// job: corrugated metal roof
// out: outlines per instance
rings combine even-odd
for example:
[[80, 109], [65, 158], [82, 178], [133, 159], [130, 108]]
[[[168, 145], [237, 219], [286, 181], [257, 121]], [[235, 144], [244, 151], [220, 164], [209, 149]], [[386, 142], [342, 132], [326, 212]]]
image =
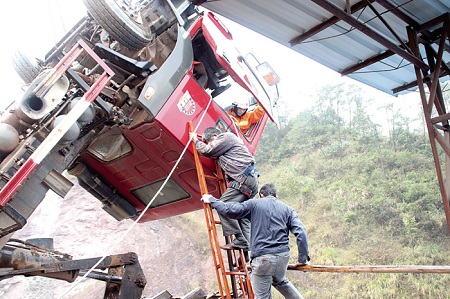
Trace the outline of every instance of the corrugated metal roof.
[[[416, 28], [436, 18], [443, 16], [448, 19], [450, 8], [450, 0], [378, 0], [374, 1], [338, 0], [225, 0], [214, 0], [201, 4], [206, 8], [278, 42], [298, 52], [339, 73], [344, 73], [348, 68], [357, 66], [361, 62], [366, 64], [353, 71], [347, 76], [390, 94], [407, 92], [406, 87], [416, 81], [413, 61], [407, 60], [413, 56], [404, 47], [408, 41], [407, 27], [412, 26]], [[438, 37], [444, 22], [438, 22], [419, 37], [432, 36], [433, 41], [427, 41], [437, 53], [439, 41]], [[323, 26], [314, 34], [295, 45], [295, 38], [310, 30], [316, 26]], [[443, 59], [448, 64], [450, 59], [448, 36]], [[335, 16], [340, 16], [339, 20], [328, 27], [325, 22]], [[421, 58], [427, 65], [425, 47], [421, 46]], [[353, 6], [362, 6], [350, 14], [346, 12]], [[443, 79], [448, 79], [448, 70], [444, 70]], [[416, 89], [412, 86], [409, 90]]]

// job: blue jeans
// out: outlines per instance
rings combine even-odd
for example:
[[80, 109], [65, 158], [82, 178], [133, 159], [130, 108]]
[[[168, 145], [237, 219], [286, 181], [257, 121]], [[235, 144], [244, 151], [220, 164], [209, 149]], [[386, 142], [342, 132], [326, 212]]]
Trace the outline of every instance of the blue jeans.
[[[223, 235], [228, 236], [235, 234], [242, 233], [247, 241], [250, 242], [250, 220], [246, 218], [243, 218], [239, 220], [232, 219], [219, 213], [219, 217], [222, 225]], [[226, 203], [241, 203], [249, 199], [248, 197], [237, 189], [229, 186], [226, 190], [221, 196], [220, 200]], [[251, 198], [257, 194], [258, 190], [258, 177], [249, 175], [244, 182], [252, 191]]]
[[300, 293], [286, 277], [287, 267], [290, 257], [290, 252], [284, 252], [284, 253], [274, 254], [267, 254], [253, 258], [250, 264], [252, 269], [251, 275], [253, 290], [255, 295], [255, 299], [272, 299], [271, 290], [271, 284], [287, 299], [303, 299]]

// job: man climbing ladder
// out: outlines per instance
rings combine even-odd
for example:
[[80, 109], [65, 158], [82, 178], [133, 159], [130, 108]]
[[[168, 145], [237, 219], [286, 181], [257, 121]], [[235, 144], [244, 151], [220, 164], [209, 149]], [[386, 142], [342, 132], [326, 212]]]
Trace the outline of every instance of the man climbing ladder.
[[[218, 163], [225, 172], [226, 178], [228, 182], [228, 187], [219, 200], [226, 203], [231, 202], [240, 203], [254, 197], [258, 191], [258, 175], [254, 167], [255, 160], [241, 140], [237, 136], [230, 132], [223, 133], [219, 130], [212, 127], [206, 128], [202, 136], [203, 141], [198, 140], [197, 133], [191, 133], [191, 138], [194, 142], [196, 146], [196, 150], [205, 157], [216, 158]], [[233, 247], [242, 249], [247, 253], [249, 249], [250, 231], [250, 222], [247, 218], [238, 221], [219, 214], [222, 224], [224, 237], [229, 237], [234, 234], [235, 239], [227, 245]]]
[[[216, 224], [222, 224], [226, 242], [230, 241], [231, 230], [222, 223], [216, 221], [210, 205], [203, 204], [213, 257], [215, 264], [216, 273], [222, 298], [238, 298], [253, 299], [253, 293], [249, 277], [245, 260], [248, 259], [248, 242], [242, 233], [235, 232], [242, 227], [237, 222], [230, 226], [236, 230], [232, 231], [246, 242], [246, 246], [239, 247], [235, 245], [237, 238], [232, 242], [224, 246], [219, 246]], [[221, 151], [209, 151], [218, 154], [217, 177], [207, 177], [218, 182], [220, 191], [222, 197], [226, 194], [236, 194], [242, 198], [241, 191], [237, 187], [227, 188], [222, 168], [220, 168], [221, 162], [225, 162], [230, 163], [230, 155], [226, 155], [227, 150], [230, 151], [230, 147], [235, 141], [233, 137], [238, 138], [230, 133], [233, 136], [225, 136], [230, 143], [225, 143]], [[236, 167], [232, 170], [233, 178], [237, 178], [248, 190], [248, 194], [242, 201], [246, 200], [249, 196], [253, 196], [257, 191], [257, 176], [252, 168], [246, 176], [244, 173], [248, 166], [241, 172], [236, 171]], [[194, 145], [193, 150], [197, 171], [200, 186], [201, 194], [208, 194], [207, 186], [202, 164], [197, 151], [198, 147]], [[217, 130], [213, 128], [208, 128], [205, 132], [203, 137], [208, 144], [201, 142], [200, 147], [206, 145], [206, 148], [216, 148], [211, 145], [221, 133]], [[198, 145], [199, 143], [197, 135], [194, 131], [191, 123], [191, 139]], [[229, 271], [225, 269], [224, 259], [221, 250], [225, 250], [227, 254]], [[254, 165], [254, 158], [249, 154], [244, 157], [248, 159], [249, 165]], [[231, 281], [232, 292], [231, 293], [228, 281], [228, 276]], [[254, 188], [249, 188], [245, 183], [249, 184]], [[244, 248], [247, 252], [244, 259]], [[240, 147], [239, 154], [244, 150]], [[250, 176], [252, 179], [245, 179]], [[241, 146], [247, 150], [243, 144]], [[226, 158], [221, 160], [221, 157]], [[235, 252], [238, 251], [238, 256]]]

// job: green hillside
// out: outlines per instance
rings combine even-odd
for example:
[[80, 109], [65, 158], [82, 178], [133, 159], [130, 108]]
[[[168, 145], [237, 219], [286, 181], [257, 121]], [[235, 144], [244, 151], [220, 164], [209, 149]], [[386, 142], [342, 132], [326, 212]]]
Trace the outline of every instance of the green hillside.
[[[450, 258], [447, 251], [450, 246], [450, 240], [428, 137], [423, 127], [413, 128], [411, 124], [418, 120], [409, 118], [389, 105], [379, 111], [387, 115], [388, 133], [383, 133], [380, 126], [371, 119], [368, 112], [369, 100], [363, 98], [360, 91], [351, 86], [340, 85], [328, 87], [319, 94], [316, 106], [285, 123], [279, 131], [272, 123], [267, 126], [256, 154], [257, 166], [261, 174], [260, 184], [272, 182], [277, 186], [279, 198], [294, 207], [307, 228], [309, 236], [311, 264], [336, 265], [450, 265]], [[360, 274], [338, 273], [307, 273], [292, 271], [288, 275], [306, 298], [450, 298], [450, 274]]]

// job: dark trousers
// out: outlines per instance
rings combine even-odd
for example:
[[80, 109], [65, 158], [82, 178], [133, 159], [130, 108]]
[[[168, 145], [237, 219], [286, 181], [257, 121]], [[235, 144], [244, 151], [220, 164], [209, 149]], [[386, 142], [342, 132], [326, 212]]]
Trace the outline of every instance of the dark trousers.
[[[219, 217], [222, 225], [223, 235], [228, 236], [235, 234], [242, 233], [246, 239], [250, 242], [250, 220], [245, 218], [239, 220], [235, 220], [219, 214]], [[225, 193], [221, 196], [220, 200], [226, 203], [240, 203], [245, 201], [249, 199], [246, 195], [240, 192], [236, 187], [231, 187], [236, 185], [236, 183], [231, 182]], [[258, 176], [249, 175], [244, 182], [245, 185], [249, 187], [252, 191], [250, 198], [254, 197], [258, 191]]]

